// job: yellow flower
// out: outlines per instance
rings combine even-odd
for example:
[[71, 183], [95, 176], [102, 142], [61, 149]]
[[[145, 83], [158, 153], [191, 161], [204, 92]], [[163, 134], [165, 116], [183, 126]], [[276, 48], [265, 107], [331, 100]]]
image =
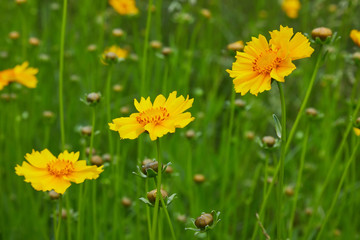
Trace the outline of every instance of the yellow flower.
[[135, 0], [109, 0], [109, 4], [121, 15], [134, 15], [138, 14], [138, 8], [136, 7]]
[[360, 31], [353, 29], [350, 33], [350, 37], [356, 45], [360, 47]]
[[37, 78], [34, 76], [38, 73], [38, 69], [34, 68], [28, 67], [28, 62], [24, 62], [22, 65], [18, 65], [14, 68], [12, 69], [8, 69], [0, 72], [0, 90], [11, 82], [17, 82], [29, 88], [35, 88], [37, 84]]
[[25, 157], [27, 161], [23, 161], [22, 166], [17, 165], [15, 168], [17, 175], [24, 176], [26, 182], [30, 182], [34, 189], [41, 191], [48, 191], [53, 190], [58, 193], [63, 194], [71, 184], [71, 182], [80, 183], [84, 182], [87, 179], [96, 179], [103, 170], [103, 166], [99, 167], [93, 166], [87, 166], [85, 160], [78, 161], [79, 156], [79, 152], [76, 153], [65, 151], [56, 158], [49, 150], [46, 149], [40, 152], [33, 150], [31, 154], [27, 154]]
[[300, 10], [301, 6], [300, 1], [298, 0], [283, 0], [282, 5], [282, 9], [286, 14], [289, 18], [297, 18], [298, 16], [298, 11]]
[[271, 89], [271, 78], [281, 82], [285, 81], [284, 77], [289, 75], [296, 68], [292, 61], [303, 58], [310, 57], [314, 50], [310, 45], [308, 40], [302, 33], [296, 33], [293, 37], [293, 30], [292, 28], [280, 26], [280, 31], [276, 30], [270, 32], [271, 38], [269, 42], [267, 40], [262, 34], [257, 38], [253, 37], [252, 41], [248, 42], [244, 49], [244, 52], [237, 52], [236, 60], [232, 66], [232, 70], [227, 70], [231, 77], [234, 78], [233, 82], [235, 86], [235, 91], [244, 95], [248, 92], [257, 96], [258, 93]]
[[117, 59], [118, 60], [122, 60], [126, 59], [128, 55], [128, 51], [119, 47], [115, 45], [112, 46], [106, 49], [103, 53], [101, 61], [103, 64], [107, 65], [107, 61], [111, 61], [116, 59], [108, 59], [109, 57], [111, 58], [113, 57], [106, 54], [110, 53], [114, 53], [116, 55]]
[[149, 97], [146, 99], [142, 97], [140, 103], [134, 98], [134, 104], [139, 113], [134, 113], [129, 116], [131, 117], [122, 117], [113, 120], [113, 123], [109, 123], [110, 129], [119, 132], [120, 138], [125, 139], [135, 139], [142, 133], [146, 131], [149, 133], [151, 140], [155, 140], [160, 137], [168, 133], [174, 133], [176, 128], [182, 128], [184, 127], [194, 120], [190, 112], [183, 112], [192, 107], [193, 99], [189, 99], [188, 95], [186, 99], [182, 96], [176, 97], [177, 93], [176, 90], [169, 95], [168, 100], [162, 95], [157, 96], [153, 104], [151, 102]]
[[354, 132], [356, 136], [360, 136], [360, 129], [355, 127], [353, 127]]

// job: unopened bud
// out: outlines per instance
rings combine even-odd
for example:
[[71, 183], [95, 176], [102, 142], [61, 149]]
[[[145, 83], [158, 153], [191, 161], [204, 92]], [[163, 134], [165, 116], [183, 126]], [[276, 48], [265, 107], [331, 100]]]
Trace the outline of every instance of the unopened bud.
[[90, 126], [85, 126], [81, 128], [81, 134], [85, 136], [91, 136], [92, 132], [92, 127]]
[[128, 106], [124, 106], [120, 108], [120, 112], [123, 114], [128, 114], [130, 110]]
[[28, 1], [26, 0], [15, 0], [16, 4], [20, 5], [25, 3]]
[[185, 223], [187, 219], [185, 215], [178, 215], [176, 219], [180, 222]]
[[290, 186], [289, 186], [285, 188], [285, 194], [290, 197], [294, 195], [294, 188]]
[[[87, 147], [85, 151], [86, 156], [89, 156], [90, 154], [90, 147]], [[93, 147], [92, 149], [92, 155], [95, 155], [96, 153], [96, 151]]]
[[318, 111], [314, 108], [307, 108], [306, 111], [305, 111], [308, 116], [316, 117], [318, 115]]
[[332, 35], [332, 30], [328, 28], [324, 27], [318, 27], [320, 28], [316, 28], [312, 30], [311, 34], [314, 39], [317, 37], [318, 37], [322, 40], [324, 40], [328, 37], [331, 37]]
[[186, 132], [185, 134], [186, 138], [191, 139], [195, 137], [196, 135], [195, 131], [192, 129], [191, 129], [187, 131]]
[[118, 55], [117, 57], [116, 53], [112, 52], [107, 52], [105, 55], [105, 59], [107, 60], [114, 61], [118, 59]]
[[242, 108], [245, 107], [246, 104], [245, 101], [244, 101], [241, 99], [236, 99], [234, 103], [236, 107]]
[[213, 216], [211, 214], [207, 213], [203, 214], [197, 218], [196, 217], [195, 224], [199, 229], [205, 229], [206, 226], [211, 226], [213, 223]]
[[151, 169], [155, 172], [158, 172], [158, 162], [156, 161], [152, 161], [150, 162], [149, 162], [142, 166], [142, 172], [145, 174], [147, 174], [147, 172], [150, 168]]
[[53, 190], [52, 190], [48, 192], [48, 194], [51, 200], [55, 200], [59, 198], [60, 196], [61, 195]]
[[87, 102], [91, 104], [95, 104], [99, 102], [100, 100], [100, 95], [101, 94], [97, 93], [92, 92], [94, 93], [89, 93], [86, 98]]
[[30, 38], [29, 39], [29, 44], [33, 46], [38, 46], [40, 44], [40, 40], [38, 38], [32, 37]]
[[94, 165], [99, 166], [103, 165], [103, 160], [99, 155], [95, 155], [93, 156], [92, 156], [91, 160], [91, 164]]
[[253, 140], [255, 137], [255, 136], [254, 132], [250, 131], [248, 131], [245, 133], [245, 137], [249, 140]]
[[43, 111], [43, 117], [46, 119], [52, 119], [54, 117], [54, 113], [51, 111], [46, 110], [48, 111]]
[[232, 43], [231, 43], [227, 45], [227, 49], [233, 51], [242, 51], [244, 49], [244, 45], [243, 41], [237, 41]]
[[128, 197], [123, 197], [121, 201], [121, 204], [125, 207], [130, 207], [132, 204], [131, 198], [130, 200]]
[[115, 84], [113, 87], [113, 91], [117, 92], [121, 92], [123, 90], [123, 86], [119, 84]]
[[106, 154], [103, 154], [102, 158], [104, 162], [110, 162], [111, 160], [112, 159], [110, 154], [108, 153], [104, 153]]
[[276, 141], [274, 137], [270, 136], [265, 136], [262, 138], [262, 142], [268, 147], [273, 147]]
[[313, 209], [309, 207], [308, 206], [305, 210], [305, 214], [308, 216], [311, 216], [313, 213]]
[[171, 166], [167, 166], [165, 172], [169, 174], [173, 173], [173, 168]]
[[[155, 189], [147, 193], [147, 197], [150, 202], [154, 204], [156, 200], [157, 190], [158, 189]], [[168, 197], [168, 193], [165, 190], [161, 189], [161, 194], [163, 199], [164, 199]]]
[[172, 49], [169, 47], [164, 47], [162, 50], [162, 54], [166, 56], [170, 55], [172, 53]]
[[156, 49], [160, 49], [162, 47], [162, 43], [160, 41], [154, 40], [150, 42], [150, 44], [151, 48]]
[[195, 174], [193, 178], [194, 182], [197, 183], [203, 183], [205, 180], [205, 176], [202, 174]]
[[211, 17], [211, 13], [210, 10], [206, 9], [201, 9], [200, 14], [201, 12], [201, 15], [208, 19], [212, 18]]
[[90, 44], [89, 46], [88, 44], [87, 51], [92, 52], [96, 51], [97, 47], [95, 44]]
[[15, 31], [13, 31], [9, 33], [9, 38], [13, 40], [15, 40], [19, 38], [20, 36], [19, 32]]
[[122, 37], [124, 35], [124, 31], [123, 30], [119, 28], [116, 28], [112, 30], [112, 35], [116, 37]]

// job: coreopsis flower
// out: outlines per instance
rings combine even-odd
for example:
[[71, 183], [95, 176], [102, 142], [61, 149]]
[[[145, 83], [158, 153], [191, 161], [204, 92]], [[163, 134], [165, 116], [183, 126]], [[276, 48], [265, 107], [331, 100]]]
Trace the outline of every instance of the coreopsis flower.
[[139, 11], [137, 7], [136, 8], [135, 0], [109, 0], [109, 4], [121, 15], [134, 15], [138, 14]]
[[271, 85], [272, 79], [281, 82], [285, 81], [284, 77], [292, 73], [296, 68], [292, 61], [303, 58], [310, 57], [314, 50], [314, 49], [310, 47], [310, 42], [303, 34], [299, 33], [294, 34], [292, 28], [280, 26], [280, 31], [276, 30], [270, 32], [271, 38], [269, 42], [267, 40], [262, 34], [257, 38], [253, 36], [252, 41], [248, 42], [244, 49], [244, 52], [237, 52], [236, 59], [232, 66], [232, 70], [227, 70], [231, 77], [234, 78], [233, 82], [235, 86], [235, 91], [244, 95], [248, 92], [257, 96], [258, 93], [271, 89]]
[[106, 49], [105, 50], [103, 53], [102, 58], [101, 60], [103, 64], [107, 65], [108, 62], [115, 61], [120, 61], [126, 59], [128, 55], [128, 51], [115, 45], [112, 46]]
[[17, 175], [25, 177], [25, 182], [30, 182], [34, 189], [40, 191], [48, 191], [53, 190], [58, 193], [63, 194], [71, 184], [71, 182], [80, 183], [84, 182], [87, 179], [96, 179], [103, 170], [103, 166], [99, 167], [95, 166], [87, 166], [85, 160], [78, 160], [79, 156], [79, 152], [76, 153], [65, 151], [56, 158], [49, 150], [46, 149], [40, 152], [33, 150], [31, 154], [27, 154], [25, 157], [28, 162], [24, 161], [21, 166], [17, 165], [15, 168]]
[[1, 71], [0, 72], [0, 91], [5, 86], [12, 82], [16, 82], [21, 84], [29, 88], [35, 88], [37, 84], [37, 78], [34, 76], [38, 73], [38, 69], [30, 67], [28, 62], [24, 62], [23, 64], [15, 66], [13, 69], [8, 69]]
[[350, 33], [350, 37], [356, 45], [360, 47], [360, 31], [353, 29]]
[[114, 119], [113, 123], [109, 123], [110, 129], [119, 132], [120, 138], [125, 139], [135, 139], [142, 133], [146, 131], [150, 136], [151, 140], [155, 140], [160, 137], [168, 133], [174, 133], [176, 128], [182, 128], [184, 127], [194, 120], [190, 112], [184, 112], [192, 106], [193, 100], [187, 96], [186, 99], [182, 96], [177, 97], [177, 92], [173, 91], [169, 96], [167, 100], [162, 94], [157, 96], [153, 104], [151, 102], [149, 97], [146, 99], [142, 97], [139, 103], [135, 98], [134, 101], [134, 105], [139, 112], [131, 114], [130, 117], [123, 117]]
[[356, 136], [360, 136], [360, 128], [354, 127], [353, 128], [354, 132]]
[[289, 18], [296, 18], [298, 17], [298, 13], [301, 7], [300, 1], [298, 0], [283, 0], [282, 3], [282, 9], [286, 14]]

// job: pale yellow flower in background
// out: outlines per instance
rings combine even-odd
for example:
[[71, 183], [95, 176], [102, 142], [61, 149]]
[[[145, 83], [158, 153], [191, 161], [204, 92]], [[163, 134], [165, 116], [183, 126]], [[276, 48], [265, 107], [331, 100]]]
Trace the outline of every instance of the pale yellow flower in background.
[[269, 42], [267, 40], [262, 34], [257, 38], [253, 37], [251, 41], [247, 43], [244, 49], [244, 52], [237, 52], [236, 59], [232, 66], [232, 70], [227, 70], [231, 77], [234, 78], [233, 82], [235, 86], [235, 91], [244, 95], [248, 92], [257, 96], [258, 93], [271, 89], [271, 79], [281, 82], [285, 81], [284, 77], [288, 76], [296, 68], [292, 61], [303, 58], [310, 57], [314, 50], [314, 49], [310, 47], [310, 42], [303, 34], [299, 33], [294, 34], [292, 28], [280, 26], [280, 31], [276, 30], [270, 32], [271, 38]]
[[28, 62], [24, 62], [23, 64], [15, 66], [16, 67], [12, 69], [8, 69], [0, 72], [0, 91], [5, 86], [12, 82], [16, 82], [21, 84], [29, 88], [35, 88], [37, 84], [37, 79], [35, 75], [38, 73], [38, 69], [30, 67]]
[[298, 17], [298, 13], [301, 7], [301, 4], [299, 0], [283, 0], [282, 3], [282, 9], [286, 14], [289, 18], [296, 18]]
[[350, 37], [356, 45], [360, 47], [360, 31], [353, 29], [350, 33]]
[[109, 0], [109, 4], [121, 15], [134, 15], [138, 14], [139, 11], [137, 7], [136, 6], [135, 0]]
[[103, 170], [103, 166], [98, 167], [96, 166], [87, 166], [85, 160], [78, 160], [79, 156], [79, 152], [76, 153], [65, 151], [56, 158], [49, 150], [46, 149], [40, 152], [33, 150], [31, 154], [27, 154], [25, 157], [28, 162], [24, 161], [21, 166], [17, 165], [15, 168], [17, 175], [25, 177], [25, 182], [30, 182], [34, 189], [40, 191], [48, 191], [53, 190], [58, 193], [63, 194], [71, 184], [71, 182], [80, 183], [84, 182], [87, 179], [96, 179]]
[[194, 120], [190, 112], [184, 112], [192, 106], [193, 100], [187, 96], [186, 99], [182, 96], [176, 97], [177, 93], [176, 90], [169, 95], [168, 100], [162, 95], [158, 95], [153, 103], [151, 103], [150, 98], [141, 98], [140, 103], [134, 98], [134, 105], [139, 112], [131, 114], [130, 117], [123, 117], [114, 119], [113, 123], [109, 123], [110, 129], [114, 131], [117, 131], [122, 139], [135, 139], [142, 133], [146, 131], [150, 135], [150, 139], [154, 140], [168, 133], [174, 133], [176, 128], [182, 128], [184, 127]]

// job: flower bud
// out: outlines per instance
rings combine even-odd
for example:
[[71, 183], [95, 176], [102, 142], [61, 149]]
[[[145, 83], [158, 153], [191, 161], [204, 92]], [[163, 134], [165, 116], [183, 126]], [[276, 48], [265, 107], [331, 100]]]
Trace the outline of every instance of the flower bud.
[[[149, 201], [153, 204], [155, 203], [156, 199], [157, 189], [155, 189], [147, 193], [147, 197]], [[161, 194], [163, 199], [166, 200], [164, 199], [168, 197], [168, 193], [165, 190], [161, 189]]]
[[90, 44], [89, 46], [88, 44], [87, 51], [92, 52], [96, 51], [97, 47], [95, 44]]
[[287, 186], [285, 189], [285, 194], [290, 197], [294, 195], [294, 188], [290, 186]]
[[165, 56], [167, 56], [171, 54], [172, 53], [172, 49], [169, 47], [164, 47], [162, 50], [162, 54]]
[[131, 198], [130, 200], [128, 197], [123, 197], [121, 200], [121, 204], [125, 207], [130, 207], [132, 204]]
[[186, 223], [187, 217], [184, 215], [179, 215], [176, 217], [177, 221], [184, 223]]
[[311, 216], [313, 213], [313, 209], [309, 207], [308, 206], [305, 210], [305, 214], [308, 216]]
[[246, 104], [245, 101], [244, 101], [241, 99], [236, 99], [234, 103], [236, 107], [242, 108], [245, 107]]
[[92, 156], [91, 160], [91, 164], [94, 165], [99, 166], [103, 165], [103, 160], [99, 155], [95, 155], [93, 156]]
[[128, 114], [130, 110], [128, 106], [124, 106], [120, 108], [120, 112], [123, 114]]
[[[86, 156], [89, 156], [90, 154], [90, 147], [87, 147], [85, 151]], [[96, 153], [96, 151], [93, 147], [92, 149], [92, 155], [95, 155]]]
[[318, 111], [314, 108], [307, 108], [305, 111], [308, 116], [315, 117], [318, 115]]
[[193, 178], [193, 179], [195, 183], [199, 183], [199, 184], [204, 182], [205, 180], [205, 176], [202, 174], [195, 174]]
[[352, 58], [355, 60], [360, 61], [360, 52], [355, 52], [354, 54], [353, 52]]
[[212, 15], [211, 14], [210, 10], [204, 8], [200, 10], [201, 15], [208, 19], [210, 19]]
[[265, 136], [262, 138], [262, 142], [268, 147], [273, 147], [276, 141], [274, 137], [270, 136]]
[[149, 163], [153, 162], [153, 160], [147, 158], [142, 161], [142, 165], [145, 165]]
[[158, 162], [156, 161], [152, 161], [150, 162], [149, 162], [142, 166], [142, 172], [145, 174], [147, 174], [147, 172], [150, 168], [151, 169], [155, 172], [158, 172]]
[[316, 28], [312, 30], [311, 34], [314, 39], [317, 37], [318, 37], [322, 40], [324, 40], [328, 37], [331, 37], [332, 35], [332, 30], [328, 28], [324, 27], [318, 27], [320, 28]]
[[60, 196], [61, 195], [53, 190], [52, 190], [48, 192], [48, 194], [51, 200], [55, 200], [59, 198]]
[[248, 131], [245, 133], [245, 137], [249, 140], [253, 140], [255, 137], [255, 136], [254, 132], [250, 131]]
[[119, 28], [116, 28], [112, 30], [112, 35], [115, 37], [122, 37], [124, 35], [124, 31], [123, 30]]
[[171, 166], [167, 166], [165, 172], [169, 174], [173, 173], [173, 168]]
[[119, 84], [115, 84], [113, 87], [113, 91], [116, 92], [121, 92], [123, 90], [123, 86]]
[[242, 51], [244, 49], [244, 45], [243, 41], [237, 41], [232, 43], [231, 43], [227, 45], [227, 49], [231, 51]]
[[191, 129], [187, 131], [186, 132], [185, 134], [186, 138], [191, 139], [193, 139], [196, 135], [195, 131], [192, 129]]
[[104, 162], [110, 162], [111, 160], [112, 159], [110, 154], [108, 153], [104, 153], [106, 154], [103, 154], [102, 158]]
[[98, 93], [92, 92], [94, 93], [89, 93], [86, 98], [86, 101], [91, 104], [95, 104], [99, 102], [101, 97], [99, 93]]
[[205, 229], [206, 226], [211, 226], [213, 223], [213, 216], [211, 214], [207, 213], [203, 214], [197, 218], [196, 217], [195, 224], [199, 229]]
[[115, 54], [117, 53], [111, 52], [107, 52], [105, 55], [105, 60], [112, 61], [116, 61], [118, 58], [119, 57]]
[[43, 111], [43, 113], [42, 113], [44, 118], [47, 119], [52, 119], [54, 117], [54, 113], [50, 111], [46, 110], [47, 111]]
[[30, 37], [29, 40], [29, 44], [33, 46], [38, 46], [40, 44], [40, 40], [39, 39], [34, 37]]
[[81, 134], [85, 136], [91, 136], [92, 132], [92, 126], [85, 126], [81, 128]]
[[8, 52], [4, 51], [0, 51], [0, 58], [6, 59], [8, 56]]
[[151, 48], [156, 49], [160, 49], [162, 47], [162, 43], [160, 41], [154, 40], [150, 42], [150, 44]]
[[19, 38], [20, 36], [19, 32], [15, 31], [13, 31], [9, 33], [9, 38], [13, 40], [15, 40]]
[[19, 5], [23, 4], [27, 2], [27, 0], [15, 0], [16, 4]]

